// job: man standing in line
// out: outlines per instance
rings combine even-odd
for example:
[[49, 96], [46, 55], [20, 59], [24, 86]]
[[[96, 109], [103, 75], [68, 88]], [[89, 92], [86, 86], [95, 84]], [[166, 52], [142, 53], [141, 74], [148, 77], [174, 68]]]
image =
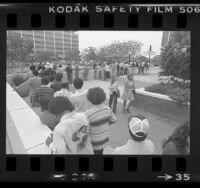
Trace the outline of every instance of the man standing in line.
[[71, 85], [72, 83], [73, 78], [72, 73], [73, 75], [72, 65], [69, 63], [66, 68], [66, 70], [68, 81]]

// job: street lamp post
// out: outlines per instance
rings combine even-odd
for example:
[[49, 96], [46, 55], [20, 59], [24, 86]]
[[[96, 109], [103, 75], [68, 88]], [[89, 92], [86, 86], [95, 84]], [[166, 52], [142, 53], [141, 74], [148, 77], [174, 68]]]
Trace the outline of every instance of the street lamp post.
[[149, 53], [149, 65], [150, 63], [150, 59], [152, 50], [152, 46], [150, 44]]

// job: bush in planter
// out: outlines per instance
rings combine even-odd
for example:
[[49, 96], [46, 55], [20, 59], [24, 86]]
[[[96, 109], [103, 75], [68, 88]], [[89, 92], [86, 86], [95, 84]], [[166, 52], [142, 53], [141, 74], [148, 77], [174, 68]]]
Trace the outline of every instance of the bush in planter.
[[14, 84], [16, 90], [18, 94], [22, 97], [27, 97], [29, 94], [29, 86], [27, 85], [20, 85], [23, 83], [28, 80], [28, 76], [26, 74], [26, 76], [18, 74], [19, 75], [14, 76], [12, 80], [12, 81]]
[[180, 103], [185, 103], [190, 102], [190, 89], [188, 88], [184, 89], [180, 88], [175, 88], [177, 89], [172, 89], [174, 90], [170, 91], [169, 96], [170, 98]]

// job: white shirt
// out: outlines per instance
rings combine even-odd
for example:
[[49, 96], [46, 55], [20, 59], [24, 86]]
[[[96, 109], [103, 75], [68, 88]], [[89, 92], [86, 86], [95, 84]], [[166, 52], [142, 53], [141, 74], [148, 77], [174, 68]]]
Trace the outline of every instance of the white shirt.
[[56, 92], [55, 91], [54, 97], [56, 97], [60, 96], [67, 97], [70, 101], [71, 99], [72, 94], [68, 89], [64, 89], [64, 88], [60, 90]]
[[52, 150], [53, 150], [55, 154], [93, 154], [93, 150], [89, 135], [89, 121], [85, 115], [86, 114], [82, 113], [70, 112], [72, 113], [65, 114], [61, 119], [59, 123], [55, 128], [53, 132], [53, 139]]
[[150, 155], [154, 154], [155, 150], [155, 147], [152, 141], [146, 139], [146, 140], [138, 142], [139, 141], [135, 141], [131, 139], [129, 140], [128, 140], [126, 144], [122, 146], [115, 148], [114, 153], [112, 154], [125, 155]]
[[72, 93], [71, 100], [73, 105], [75, 109], [75, 112], [84, 112], [89, 109], [88, 108], [89, 103], [86, 96], [87, 92], [87, 90], [85, 90], [79, 89], [81, 90], [76, 90], [76, 91], [73, 95]]

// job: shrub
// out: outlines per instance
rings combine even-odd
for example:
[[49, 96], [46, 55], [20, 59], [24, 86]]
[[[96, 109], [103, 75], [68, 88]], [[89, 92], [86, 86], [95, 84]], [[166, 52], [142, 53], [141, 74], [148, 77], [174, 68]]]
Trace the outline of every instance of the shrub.
[[146, 91], [153, 92], [161, 94], [167, 95], [172, 99], [180, 103], [183, 103], [190, 102], [190, 87], [189, 83], [180, 83], [180, 84], [175, 82], [175, 83], [172, 84], [168, 83], [162, 83], [154, 84], [151, 86], [145, 88]]
[[29, 94], [29, 87], [28, 85], [24, 85], [20, 86], [20, 84], [21, 84], [26, 81], [27, 81], [29, 77], [27, 76], [29, 75], [16, 74], [18, 75], [16, 75], [12, 78], [11, 83], [13, 83], [13, 85], [17, 88], [15, 88], [17, 93], [22, 97], [27, 97]]
[[28, 76], [25, 76], [19, 74], [15, 75], [12, 79], [12, 83], [13, 82], [15, 86], [18, 86], [27, 80], [28, 80]]
[[177, 88], [175, 89], [174, 89], [170, 92], [169, 97], [174, 100], [180, 103], [185, 103], [190, 102], [190, 90], [189, 88], [185, 89]]

